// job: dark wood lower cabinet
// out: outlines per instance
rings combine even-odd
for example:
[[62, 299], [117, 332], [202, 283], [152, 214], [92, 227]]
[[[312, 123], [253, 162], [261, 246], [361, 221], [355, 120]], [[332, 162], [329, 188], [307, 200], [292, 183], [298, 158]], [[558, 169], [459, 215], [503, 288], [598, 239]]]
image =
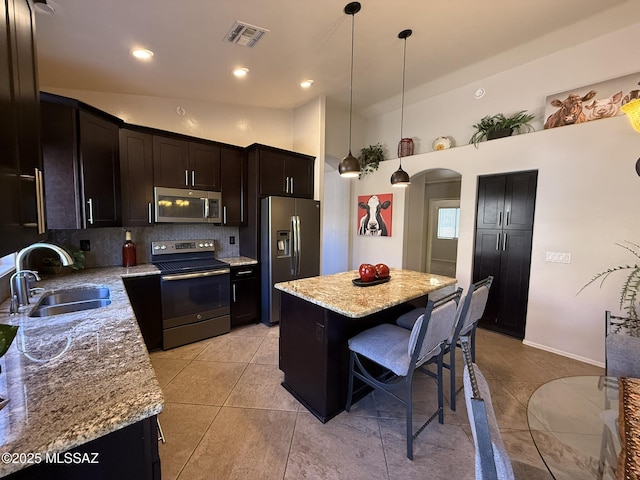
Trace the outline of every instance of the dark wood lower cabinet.
[[524, 338], [525, 330], [529, 281], [529, 273], [531, 262], [531, 248], [532, 234], [531, 230], [513, 230], [506, 232], [498, 230], [483, 229], [477, 231], [474, 271], [474, 282], [493, 274], [494, 278], [489, 298], [484, 314], [479, 324], [486, 328], [518, 338]]
[[40, 463], [28, 467], [6, 477], [11, 480], [37, 480], [48, 479], [71, 480], [109, 480], [120, 479], [161, 480], [160, 460], [158, 449], [157, 416], [150, 417], [82, 445], [66, 452], [55, 454], [42, 454]]
[[259, 322], [260, 298], [260, 278], [258, 265], [248, 265], [246, 266], [232, 267], [231, 272], [231, 279], [232, 293], [231, 304], [231, 328]]
[[149, 276], [129, 277], [124, 278], [123, 281], [148, 351], [162, 349], [163, 335], [162, 325], [160, 289], [160, 280], [159, 275], [147, 275]]

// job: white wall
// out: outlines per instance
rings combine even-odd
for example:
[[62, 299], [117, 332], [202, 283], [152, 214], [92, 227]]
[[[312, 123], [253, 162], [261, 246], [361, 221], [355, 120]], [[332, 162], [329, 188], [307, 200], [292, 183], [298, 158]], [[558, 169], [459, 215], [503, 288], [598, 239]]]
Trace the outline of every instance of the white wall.
[[[631, 255], [613, 244], [620, 240], [640, 241], [637, 207], [640, 202], [640, 178], [634, 173], [634, 165], [640, 154], [640, 135], [632, 129], [624, 116], [481, 143], [478, 149], [465, 143], [472, 133], [471, 125], [487, 114], [527, 109], [540, 115], [535, 125], [541, 130], [543, 105], [547, 95], [632, 73], [637, 69], [635, 46], [640, 35], [640, 23], [621, 31], [529, 63], [499, 75], [471, 83], [467, 86], [405, 108], [405, 132], [416, 140], [418, 154], [403, 159], [403, 168], [412, 176], [433, 168], [448, 168], [461, 173], [461, 228], [457, 260], [457, 280], [465, 288], [471, 280], [477, 183], [478, 175], [533, 169], [539, 170], [532, 257], [531, 276], [525, 343], [598, 364], [603, 362], [604, 309], [617, 310], [620, 281], [612, 276], [601, 289], [594, 285], [577, 296], [578, 290], [596, 273], [610, 266], [635, 261]], [[396, 267], [402, 266], [405, 192], [391, 187], [388, 179], [398, 165], [397, 159], [382, 163], [378, 172], [361, 181], [354, 180], [351, 207], [353, 218], [358, 195], [394, 192], [393, 238], [354, 237], [352, 268], [363, 262], [382, 261]], [[366, 134], [367, 144], [379, 141], [394, 150], [398, 139], [397, 112], [370, 118]], [[451, 135], [460, 147], [430, 153], [431, 140], [440, 135]], [[572, 253], [572, 264], [547, 263], [544, 258], [547, 251]], [[488, 91], [481, 101], [473, 100], [473, 93], [480, 85]]]
[[[244, 147], [254, 143], [259, 143], [289, 150], [293, 150], [293, 114], [291, 110], [248, 107], [187, 100], [80, 90], [53, 88], [41, 85], [41, 90], [77, 99], [120, 118], [130, 124], [141, 125]], [[186, 113], [181, 116], [175, 111], [180, 106]]]

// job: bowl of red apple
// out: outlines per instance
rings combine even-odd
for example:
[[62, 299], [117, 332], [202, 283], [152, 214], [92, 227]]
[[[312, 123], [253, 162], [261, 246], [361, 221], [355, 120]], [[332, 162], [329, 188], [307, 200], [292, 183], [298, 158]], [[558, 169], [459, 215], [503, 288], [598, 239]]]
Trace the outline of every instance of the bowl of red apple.
[[358, 268], [359, 277], [352, 280], [354, 284], [358, 286], [366, 286], [375, 285], [386, 282], [390, 280], [390, 272], [389, 267], [383, 263], [374, 264], [364, 263]]

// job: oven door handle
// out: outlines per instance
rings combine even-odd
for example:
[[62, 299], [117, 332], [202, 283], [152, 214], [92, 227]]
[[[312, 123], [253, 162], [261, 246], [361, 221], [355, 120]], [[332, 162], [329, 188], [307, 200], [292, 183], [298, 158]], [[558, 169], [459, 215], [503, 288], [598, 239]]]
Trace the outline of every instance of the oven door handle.
[[180, 274], [170, 274], [161, 276], [161, 280], [165, 281], [182, 280], [213, 276], [228, 274], [231, 272], [229, 268], [224, 269], [215, 270], [209, 271], [199, 272]]

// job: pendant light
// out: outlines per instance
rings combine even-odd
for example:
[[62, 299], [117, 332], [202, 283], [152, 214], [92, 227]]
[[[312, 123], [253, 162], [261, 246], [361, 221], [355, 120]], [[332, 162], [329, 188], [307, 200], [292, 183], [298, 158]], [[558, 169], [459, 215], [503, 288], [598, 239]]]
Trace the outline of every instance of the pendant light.
[[359, 160], [353, 156], [351, 150], [352, 113], [352, 100], [353, 78], [354, 39], [354, 24], [355, 14], [359, 12], [361, 8], [361, 4], [358, 2], [351, 2], [344, 7], [345, 14], [352, 16], [351, 56], [350, 87], [349, 118], [349, 148], [348, 155], [342, 159], [338, 167], [340, 175], [347, 178], [352, 177], [358, 177], [361, 173]]
[[[406, 40], [412, 33], [412, 29], [407, 29], [402, 31], [398, 34], [398, 38], [403, 39], [404, 41], [403, 68], [402, 71], [402, 86], [401, 109], [401, 114], [400, 137], [402, 140], [403, 136], [403, 116], [404, 104], [406, 57]], [[400, 164], [398, 170], [393, 173], [391, 177], [391, 184], [395, 187], [407, 187], [410, 183], [409, 174], [402, 169], [401, 161], [403, 149], [399, 149], [399, 156]]]

